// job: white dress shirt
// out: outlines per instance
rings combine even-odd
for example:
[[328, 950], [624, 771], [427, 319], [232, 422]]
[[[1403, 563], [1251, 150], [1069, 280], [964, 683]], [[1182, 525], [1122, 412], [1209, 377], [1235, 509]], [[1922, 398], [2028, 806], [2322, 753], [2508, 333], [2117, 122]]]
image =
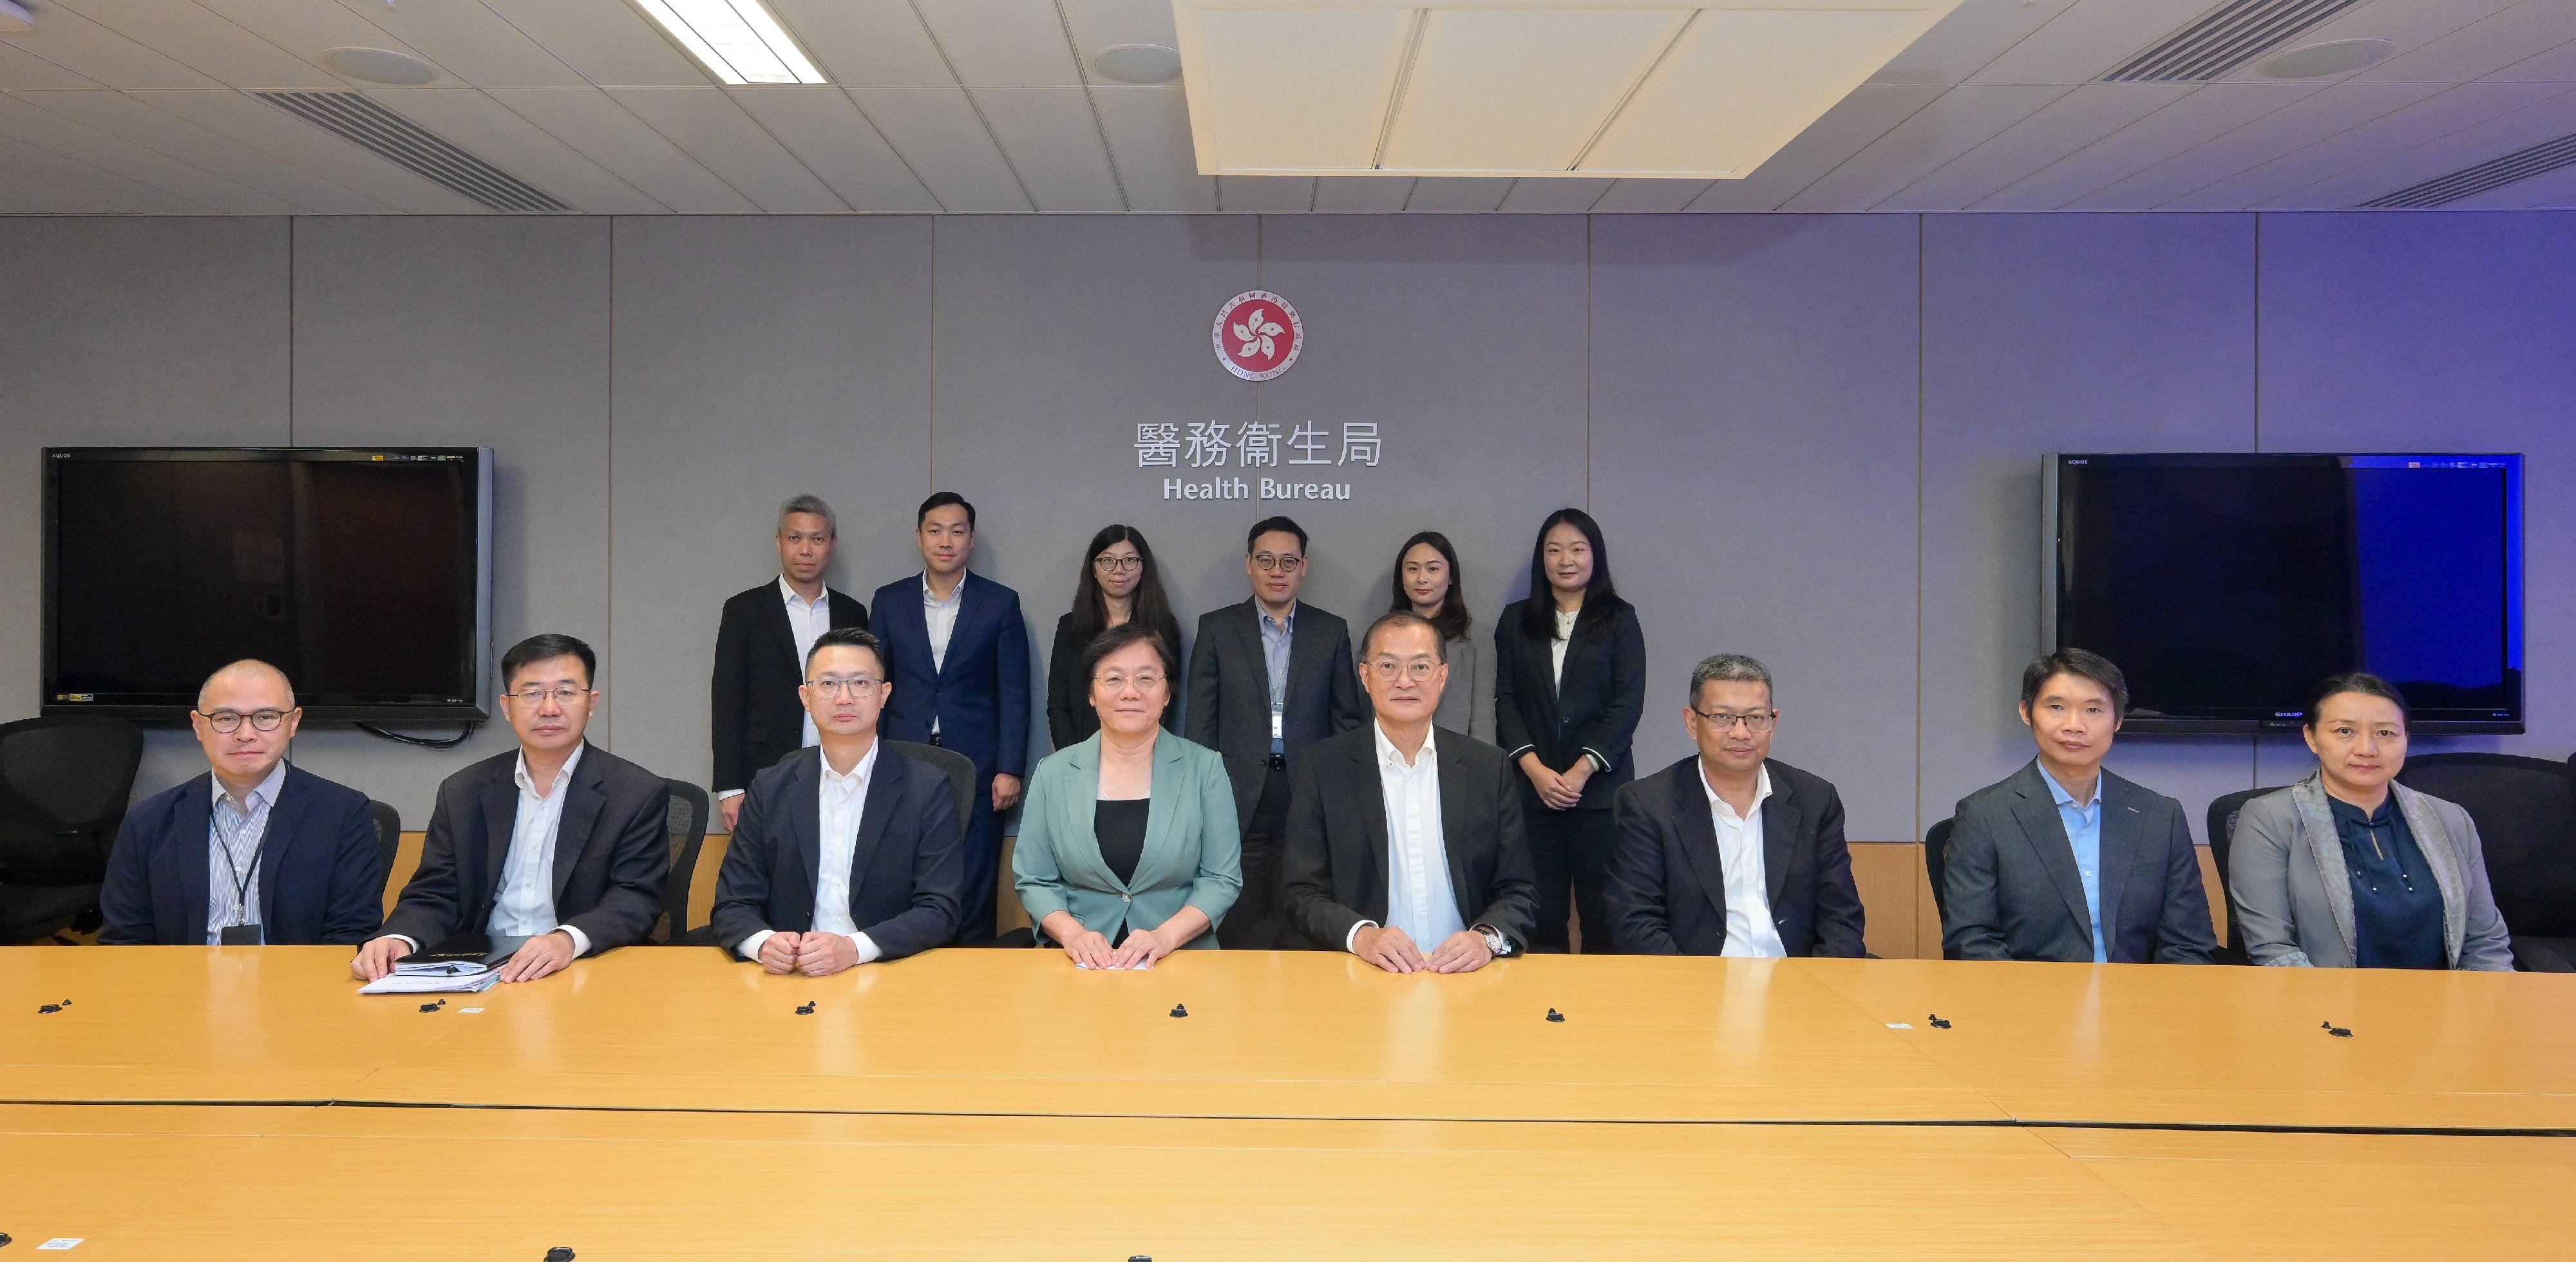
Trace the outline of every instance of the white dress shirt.
[[[1457, 907], [1446, 851], [1434, 734], [1426, 732], [1422, 748], [1409, 765], [1378, 723], [1371, 723], [1388, 828], [1387, 923], [1402, 930], [1422, 950], [1429, 951], [1467, 927]], [[1363, 919], [1346, 935], [1345, 950], [1355, 949], [1357, 931], [1378, 924]]]
[[[779, 588], [796, 650], [796, 658], [800, 671], [819, 635], [830, 629], [829, 592], [827, 587], [811, 602], [805, 601], [781, 574]], [[819, 742], [819, 734], [809, 711], [801, 719], [801, 747], [811, 747]], [[744, 789], [736, 788], [717, 792], [715, 800], [719, 802], [743, 794]]]
[[[810, 923], [812, 931], [829, 932], [853, 939], [860, 964], [879, 959], [880, 950], [867, 935], [858, 931], [850, 912], [851, 874], [868, 785], [883, 742], [874, 740], [852, 771], [845, 775], [834, 770], [827, 758], [819, 759], [820, 834], [814, 910]], [[757, 961], [762, 945], [777, 931], [764, 929], [747, 937], [737, 948], [743, 958]]]
[[[926, 571], [922, 578], [923, 610], [933, 658], [934, 673], [944, 671], [944, 662], [961, 608], [966, 575], [961, 573], [955, 586], [944, 601], [935, 596]], [[932, 731], [935, 737], [940, 731], [940, 723], [934, 710]]]
[[1704, 766], [1698, 767], [1712, 815], [1724, 884], [1726, 931], [1721, 957], [1781, 958], [1786, 954], [1767, 900], [1763, 804], [1773, 792], [1766, 766], [1757, 769], [1757, 788], [1750, 812], [1741, 816], [1709, 784]]
[[1558, 611], [1554, 613], [1554, 637], [1551, 642], [1552, 682], [1561, 689], [1563, 665], [1573, 631], [1580, 614], [1580, 609], [1573, 611]]
[[286, 773], [286, 762], [282, 759], [247, 796], [247, 812], [234, 803], [220, 779], [213, 780], [208, 853], [209, 875], [205, 944], [218, 946], [225, 926], [261, 924], [258, 870], [265, 830]]

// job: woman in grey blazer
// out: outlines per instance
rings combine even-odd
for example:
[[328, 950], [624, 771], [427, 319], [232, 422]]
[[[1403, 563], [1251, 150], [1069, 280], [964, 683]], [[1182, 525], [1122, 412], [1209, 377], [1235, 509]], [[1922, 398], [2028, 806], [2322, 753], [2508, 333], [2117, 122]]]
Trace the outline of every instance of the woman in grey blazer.
[[2393, 686], [2373, 675], [2352, 672], [2323, 682], [2308, 707], [2304, 736], [2320, 763], [2318, 772], [2294, 785], [2247, 802], [2232, 835], [2229, 884], [2247, 954], [2257, 964], [2328, 967], [2386, 967], [2510, 971], [2514, 966], [2508, 932], [2493, 900], [2475, 825], [2462, 807], [2393, 783], [2407, 750], [2404, 699]]
[[1085, 650], [1083, 670], [1100, 731], [1043, 759], [1032, 772], [1013, 859], [1016, 888], [1042, 942], [1060, 945], [1075, 963], [1090, 968], [1147, 968], [1176, 948], [1217, 946], [1213, 931], [1241, 892], [1239, 823], [1226, 768], [1218, 754], [1161, 728], [1176, 671], [1173, 649], [1151, 625], [1133, 619], [1103, 632]]
[[1491, 744], [1495, 735], [1495, 660], [1492, 652], [1473, 638], [1455, 550], [1443, 533], [1426, 530], [1410, 537], [1399, 551], [1392, 578], [1392, 601], [1387, 612], [1410, 612], [1429, 620], [1445, 641], [1446, 659], [1454, 686], [1444, 692], [1434, 714], [1435, 725]]

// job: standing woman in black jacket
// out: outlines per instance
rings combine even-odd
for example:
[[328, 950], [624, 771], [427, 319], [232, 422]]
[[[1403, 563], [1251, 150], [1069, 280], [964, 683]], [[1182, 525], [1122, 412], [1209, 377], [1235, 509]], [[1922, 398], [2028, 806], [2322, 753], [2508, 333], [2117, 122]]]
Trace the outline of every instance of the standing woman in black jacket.
[[[1173, 660], [1185, 660], [1179, 624], [1169, 605], [1150, 546], [1139, 530], [1115, 523], [1095, 534], [1086, 553], [1072, 609], [1058, 620], [1051, 650], [1047, 681], [1047, 717], [1053, 745], [1058, 750], [1080, 743], [1099, 730], [1099, 718], [1089, 702], [1091, 682], [1083, 673], [1085, 650], [1100, 633], [1134, 619], [1161, 632]], [[1182, 708], [1175, 679], [1175, 694], [1163, 714], [1162, 725], [1177, 734]]]
[[1582, 509], [1563, 508], [1548, 516], [1533, 547], [1529, 597], [1506, 608], [1496, 626], [1496, 730], [1499, 743], [1524, 775], [1529, 843], [1538, 882], [1538, 920], [1530, 945], [1535, 951], [1564, 951], [1568, 944], [1568, 888], [1580, 916], [1585, 953], [1610, 952], [1612, 921], [1603, 896], [1615, 837], [1612, 794], [1635, 777], [1630, 743], [1642, 711], [1646, 669], [1643, 635], [1634, 608], [1615, 593], [1601, 529]]

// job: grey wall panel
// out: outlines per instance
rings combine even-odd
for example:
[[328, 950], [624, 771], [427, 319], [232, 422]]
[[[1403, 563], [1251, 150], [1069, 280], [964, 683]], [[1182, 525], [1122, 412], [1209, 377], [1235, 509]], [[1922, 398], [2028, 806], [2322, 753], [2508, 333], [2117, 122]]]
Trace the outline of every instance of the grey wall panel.
[[834, 505], [841, 533], [830, 582], [861, 601], [911, 558], [912, 509], [930, 483], [931, 223], [923, 218], [745, 218], [619, 219], [615, 247], [614, 632], [620, 670], [613, 709], [619, 751], [667, 776], [704, 783], [710, 772], [708, 682], [721, 601], [777, 574], [773, 513], [784, 497], [811, 491]]
[[1913, 836], [1915, 735], [1901, 717], [1914, 706], [1917, 429], [1917, 221], [1909, 216], [1746, 216], [1598, 217], [1592, 254], [1591, 423], [1592, 510], [1610, 539], [1625, 593], [1639, 606], [1651, 653], [1647, 716], [1636, 747], [1643, 766], [1653, 767], [1692, 752], [1680, 719], [1691, 666], [1712, 651], [1750, 652], [1771, 667], [1785, 716], [1774, 753], [1838, 783], [1853, 840], [1900, 841]]
[[[1920, 824], [1945, 818], [1959, 797], [2001, 777], [2032, 756], [2032, 741], [2014, 713], [2020, 669], [2037, 651], [2039, 473], [2042, 454], [2053, 451], [2241, 451], [2255, 443], [2254, 218], [2246, 215], [2106, 215], [1930, 217], [1924, 219], [1923, 452]], [[2194, 737], [2122, 740], [2110, 758], [2113, 770], [2181, 800], [2196, 822], [2210, 797], [2253, 784], [2252, 739]]]
[[[296, 442], [308, 445], [451, 445], [495, 448], [492, 656], [530, 633], [553, 630], [581, 637], [602, 654], [601, 684], [616, 696], [609, 607], [609, 221], [600, 218], [299, 218], [294, 231]], [[345, 727], [318, 728], [299, 739], [295, 755], [307, 767], [395, 804], [410, 828], [424, 827], [438, 782], [467, 762], [514, 747], [494, 699], [494, 721], [459, 750], [431, 751], [394, 746]], [[613, 702], [591, 729], [602, 744], [617, 748]]]
[[[10, 488], [0, 520], [0, 591], [16, 593], [0, 626], [0, 718], [28, 717], [38, 710], [41, 672], [41, 449], [46, 446], [102, 445], [277, 446], [289, 442], [288, 228], [283, 219], [223, 218], [14, 218], [0, 238], [0, 384], [0, 485]], [[206, 769], [202, 757], [184, 729], [152, 731], [136, 792], [152, 793]]]

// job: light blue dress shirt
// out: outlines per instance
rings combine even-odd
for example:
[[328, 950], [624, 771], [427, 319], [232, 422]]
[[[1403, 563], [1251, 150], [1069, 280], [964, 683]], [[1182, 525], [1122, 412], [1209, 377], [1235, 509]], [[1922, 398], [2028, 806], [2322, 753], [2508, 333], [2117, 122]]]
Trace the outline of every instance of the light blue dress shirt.
[[1285, 694], [1296, 606], [1292, 605], [1285, 619], [1275, 619], [1256, 608], [1263, 645], [1272, 728], [1270, 752], [1275, 755], [1284, 753], [1283, 723]]
[[2100, 850], [2102, 803], [2098, 777], [2093, 801], [2078, 807], [2071, 793], [2056, 781], [2043, 764], [2038, 769], [2050, 791], [2071, 847], [2079, 873], [2091, 923], [2094, 963], [2107, 963], [2107, 943], [2102, 924], [2100, 885]]

